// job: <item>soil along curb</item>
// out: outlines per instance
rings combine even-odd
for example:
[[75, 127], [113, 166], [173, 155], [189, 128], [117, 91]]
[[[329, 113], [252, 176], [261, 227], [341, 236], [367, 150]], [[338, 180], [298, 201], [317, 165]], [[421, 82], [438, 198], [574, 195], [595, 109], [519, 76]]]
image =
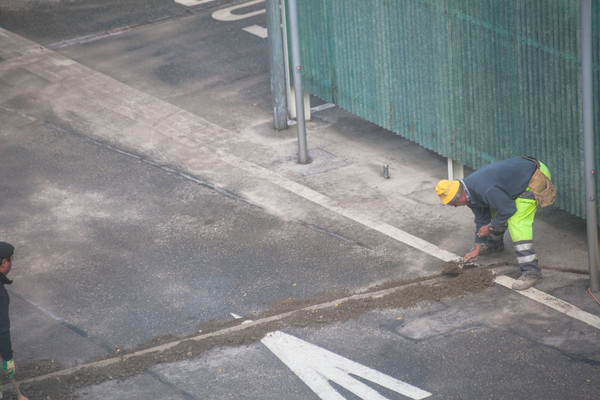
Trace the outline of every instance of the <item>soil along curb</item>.
[[33, 397], [46, 396], [53, 398], [67, 398], [78, 389], [115, 379], [121, 380], [142, 373], [155, 364], [193, 358], [212, 348], [219, 347], [247, 345], [259, 341], [268, 333], [286, 326], [307, 327], [346, 321], [376, 309], [401, 308], [408, 307], [420, 302], [430, 300], [438, 301], [446, 297], [458, 297], [479, 292], [494, 285], [492, 270], [469, 270], [453, 279], [437, 275], [410, 281], [398, 282], [396, 286], [380, 290], [373, 289], [364, 293], [356, 294], [272, 315], [268, 311], [250, 320], [242, 318], [226, 322], [221, 325], [236, 323], [236, 325], [166, 343], [110, 358], [84, 364], [43, 375], [22, 380], [21, 386], [27, 394]]

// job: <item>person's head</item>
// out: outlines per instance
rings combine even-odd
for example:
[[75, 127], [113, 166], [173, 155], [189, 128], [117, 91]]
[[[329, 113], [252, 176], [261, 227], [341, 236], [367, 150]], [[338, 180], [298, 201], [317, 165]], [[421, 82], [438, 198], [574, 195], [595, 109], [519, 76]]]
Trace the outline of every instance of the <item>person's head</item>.
[[14, 248], [11, 244], [4, 242], [0, 242], [0, 271], [3, 275], [7, 275], [10, 271], [12, 267], [12, 261], [14, 252]]
[[446, 205], [451, 205], [456, 207], [466, 205], [467, 201], [463, 186], [461, 182], [456, 180], [451, 181], [447, 180], [442, 180], [438, 182], [435, 188], [437, 194], [440, 198], [442, 204]]

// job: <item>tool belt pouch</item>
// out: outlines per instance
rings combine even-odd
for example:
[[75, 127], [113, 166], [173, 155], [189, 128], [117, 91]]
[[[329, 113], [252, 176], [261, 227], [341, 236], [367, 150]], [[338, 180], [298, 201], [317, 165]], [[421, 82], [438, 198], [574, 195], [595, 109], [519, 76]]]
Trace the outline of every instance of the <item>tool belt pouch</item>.
[[548, 178], [547, 176], [543, 174], [539, 168], [537, 168], [531, 179], [529, 183], [529, 187], [533, 193], [537, 203], [539, 207], [546, 207], [553, 204], [555, 200], [556, 194], [556, 188]]

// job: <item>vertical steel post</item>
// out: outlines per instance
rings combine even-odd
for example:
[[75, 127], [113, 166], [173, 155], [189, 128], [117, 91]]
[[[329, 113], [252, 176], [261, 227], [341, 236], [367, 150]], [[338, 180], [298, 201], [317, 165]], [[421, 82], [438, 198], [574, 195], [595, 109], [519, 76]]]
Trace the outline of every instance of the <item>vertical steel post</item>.
[[271, 93], [273, 98], [273, 105], [274, 127], [278, 130], [288, 129], [287, 118], [287, 101], [285, 71], [285, 63], [283, 49], [284, 49], [282, 31], [282, 15], [280, 9], [280, 0], [266, 0], [267, 21], [269, 56]]
[[[288, 118], [292, 119], [292, 106], [291, 89], [289, 57], [288, 40], [287, 32], [288, 32], [286, 16], [287, 16], [286, 5], [286, 0], [280, 0], [281, 8], [282, 32], [283, 36], [284, 54], [285, 70], [286, 88], [287, 108], [288, 114]], [[295, 115], [295, 108], [293, 111]]]
[[590, 285], [590, 289], [595, 292], [600, 291], [600, 276], [598, 238], [598, 229], [596, 197], [595, 158], [593, 108], [593, 86], [592, 63], [592, 25], [591, 0], [581, 0], [581, 8], [580, 12], [581, 22], [582, 54], [582, 88], [584, 151], [584, 163], [585, 167], [587, 226], [588, 250]]
[[298, 163], [302, 164], [306, 164], [310, 162], [308, 155], [305, 125], [304, 104], [302, 84], [301, 74], [299, 42], [297, 5], [296, 0], [289, 0], [288, 4], [290, 31], [290, 36], [292, 55], [293, 77], [295, 101], [296, 105], [297, 132], [298, 140]]

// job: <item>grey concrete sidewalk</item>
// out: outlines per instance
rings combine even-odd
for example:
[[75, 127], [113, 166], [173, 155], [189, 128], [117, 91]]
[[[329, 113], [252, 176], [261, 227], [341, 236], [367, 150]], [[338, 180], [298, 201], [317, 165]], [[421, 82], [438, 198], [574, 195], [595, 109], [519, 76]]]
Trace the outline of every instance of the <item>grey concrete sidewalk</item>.
[[[297, 149], [295, 128], [280, 133], [272, 130], [269, 115], [257, 115], [248, 120], [246, 129], [232, 131], [108, 77], [61, 55], [0, 28], [0, 110], [4, 116], [1, 127], [4, 132], [16, 132], [24, 119], [43, 127], [75, 134], [188, 175], [193, 179], [237, 196], [281, 218], [316, 226], [365, 245], [377, 253], [385, 253], [397, 267], [374, 278], [372, 284], [432, 275], [440, 272], [443, 261], [466, 253], [471, 245], [474, 227], [470, 210], [441, 206], [433, 188], [437, 180], [445, 178], [446, 160], [413, 143], [336, 108], [318, 112], [307, 125], [309, 150], [313, 163], [303, 166], [294, 162]], [[585, 222], [557, 210], [539, 211], [534, 228], [534, 239], [545, 277], [539, 288], [595, 315], [600, 315], [600, 308], [586, 292], [585, 275], [587, 268]], [[48, 315], [14, 320], [15, 337], [21, 337], [19, 345], [35, 350], [36, 330], [53, 329], [59, 342], [54, 348], [63, 353], [61, 362], [74, 363], [105, 352], [101, 344], [73, 344], [64, 324]], [[485, 264], [499, 264], [501, 272], [513, 275], [518, 271], [511, 245], [507, 243], [507, 251], [495, 258], [481, 261]], [[30, 351], [30, 360], [53, 357], [47, 349]], [[15, 301], [20, 315], [33, 305], [22, 298]], [[37, 268], [43, 268], [42, 254], [28, 256]], [[383, 179], [381, 166], [390, 164], [390, 179]], [[0, 227], [3, 236], [8, 231]]]

